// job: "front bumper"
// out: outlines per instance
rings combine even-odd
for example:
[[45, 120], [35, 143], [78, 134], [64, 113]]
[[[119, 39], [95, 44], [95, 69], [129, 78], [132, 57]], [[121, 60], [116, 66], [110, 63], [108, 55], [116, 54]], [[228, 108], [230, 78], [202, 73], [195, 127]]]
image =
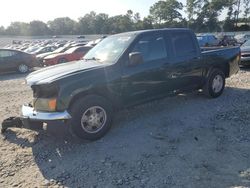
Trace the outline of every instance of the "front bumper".
[[71, 115], [66, 111], [62, 112], [45, 112], [35, 111], [34, 108], [26, 105], [23, 105], [22, 108], [22, 117], [26, 119], [26, 118], [30, 120], [39, 121], [44, 121], [44, 122], [48, 121], [65, 120], [71, 119]]
[[14, 127], [21, 128], [25, 128], [34, 130], [38, 130], [43, 128], [43, 123], [45, 122], [61, 120], [66, 120], [71, 118], [70, 114], [66, 111], [62, 112], [43, 112], [35, 111], [33, 107], [25, 105], [23, 105], [22, 108], [22, 116], [20, 117], [11, 117], [4, 120], [1, 124], [2, 124], [1, 129], [1, 133], [3, 133], [9, 128]]
[[250, 54], [245, 55], [244, 53], [241, 57], [241, 61], [250, 61]]

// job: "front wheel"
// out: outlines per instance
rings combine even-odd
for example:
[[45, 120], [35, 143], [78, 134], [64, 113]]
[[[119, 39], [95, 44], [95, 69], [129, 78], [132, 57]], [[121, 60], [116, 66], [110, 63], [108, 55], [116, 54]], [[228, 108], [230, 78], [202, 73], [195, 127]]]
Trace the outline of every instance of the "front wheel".
[[18, 67], [18, 72], [23, 74], [28, 72], [29, 71], [29, 67], [25, 64], [20, 64]]
[[204, 93], [209, 97], [214, 98], [216, 98], [220, 96], [223, 92], [225, 85], [225, 76], [224, 72], [219, 69], [213, 69], [209, 74], [207, 78], [206, 83], [203, 88]]
[[96, 140], [102, 137], [107, 133], [111, 126], [112, 118], [112, 108], [110, 104], [104, 98], [97, 96], [88, 96], [83, 98], [76, 101], [71, 107], [70, 111], [72, 118], [68, 121], [68, 125], [70, 129], [70, 132], [80, 138], [90, 140]]

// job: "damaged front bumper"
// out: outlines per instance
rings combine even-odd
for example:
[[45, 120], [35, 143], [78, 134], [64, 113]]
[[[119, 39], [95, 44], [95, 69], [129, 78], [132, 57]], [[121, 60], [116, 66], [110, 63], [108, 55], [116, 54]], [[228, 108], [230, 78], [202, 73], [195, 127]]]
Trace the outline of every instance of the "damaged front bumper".
[[71, 116], [67, 111], [61, 112], [44, 112], [36, 111], [32, 106], [28, 105], [23, 105], [22, 108], [22, 113], [21, 117], [11, 117], [6, 119], [2, 122], [2, 126], [1, 133], [4, 133], [7, 129], [8, 128], [12, 127], [23, 128], [32, 129], [32, 127], [33, 125], [34, 129], [39, 128], [41, 128], [43, 124], [43, 122], [66, 120], [70, 119], [72, 117]]
[[62, 120], [66, 120], [71, 118], [71, 116], [67, 111], [61, 112], [42, 112], [34, 110], [34, 108], [30, 106], [24, 105], [22, 107], [22, 116], [23, 118], [27, 118], [31, 120], [38, 121], [49, 121]]

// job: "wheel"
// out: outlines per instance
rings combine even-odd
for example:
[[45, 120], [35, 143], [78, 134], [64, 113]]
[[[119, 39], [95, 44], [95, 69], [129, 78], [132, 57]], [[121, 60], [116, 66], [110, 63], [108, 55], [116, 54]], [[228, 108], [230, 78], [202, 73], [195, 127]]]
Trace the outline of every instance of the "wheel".
[[25, 64], [20, 64], [18, 67], [18, 72], [23, 74], [28, 72], [29, 71], [29, 67]]
[[58, 60], [58, 64], [63, 63], [69, 62], [68, 61], [68, 60], [64, 58], [62, 58]]
[[225, 85], [225, 76], [224, 72], [219, 69], [213, 69], [209, 74], [205, 84], [203, 88], [204, 93], [209, 97], [214, 98], [216, 98], [220, 96], [223, 92]]
[[73, 136], [75, 135], [80, 138], [90, 140], [96, 140], [104, 136], [110, 128], [111, 127], [112, 117], [112, 108], [110, 104], [102, 97], [96, 96], [92, 95], [94, 96], [87, 96], [83, 98], [78, 100], [72, 105], [70, 109], [70, 113], [72, 117], [67, 123]]

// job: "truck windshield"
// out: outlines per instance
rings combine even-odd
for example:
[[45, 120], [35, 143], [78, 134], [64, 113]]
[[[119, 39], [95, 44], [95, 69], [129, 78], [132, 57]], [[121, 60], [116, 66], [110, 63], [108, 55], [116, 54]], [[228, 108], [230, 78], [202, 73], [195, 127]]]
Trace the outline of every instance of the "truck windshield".
[[93, 48], [85, 55], [84, 60], [88, 61], [89, 60], [95, 60], [101, 63], [115, 63], [121, 55], [126, 49], [134, 38], [134, 36], [132, 35], [113, 35], [115, 36], [111, 36], [105, 39], [99, 43]]

